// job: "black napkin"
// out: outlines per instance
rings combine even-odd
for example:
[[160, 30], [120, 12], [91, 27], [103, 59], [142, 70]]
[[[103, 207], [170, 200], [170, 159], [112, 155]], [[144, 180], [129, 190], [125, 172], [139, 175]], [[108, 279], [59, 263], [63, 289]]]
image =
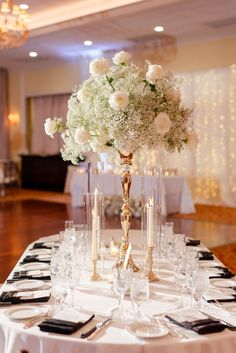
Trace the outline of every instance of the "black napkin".
[[48, 263], [49, 265], [50, 261], [51, 260], [42, 260], [42, 259], [37, 256], [39, 255], [28, 255], [22, 260], [21, 264], [32, 262], [39, 262]]
[[200, 245], [200, 240], [194, 239], [189, 239], [187, 240], [185, 245], [188, 246], [196, 246]]
[[227, 278], [225, 279], [231, 278], [235, 276], [235, 274], [229, 271], [222, 271], [224, 272], [215, 275], [209, 276], [210, 279], [219, 278]]
[[96, 316], [92, 315], [89, 319], [84, 322], [76, 322], [78, 323], [57, 319], [53, 319], [46, 320], [39, 324], [38, 327], [39, 327], [41, 331], [68, 335], [73, 333], [75, 332], [84, 326], [89, 322]]
[[212, 268], [216, 268], [222, 271], [229, 272], [230, 271], [227, 267], [223, 266], [212, 266]]
[[35, 243], [31, 249], [31, 250], [34, 249], [50, 249], [53, 247], [50, 245], [45, 244], [47, 243], [40, 242], [39, 243]]
[[208, 251], [198, 251], [198, 260], [213, 260], [214, 258], [214, 256], [212, 252]]
[[15, 271], [12, 278], [7, 280], [7, 283], [14, 283], [16, 281], [26, 279], [45, 280], [51, 280], [51, 279], [50, 275], [44, 276], [35, 276], [27, 275], [27, 272], [29, 271]]
[[49, 300], [50, 296], [50, 295], [45, 297], [35, 298], [21, 299], [21, 297], [17, 296], [14, 295], [19, 292], [15, 291], [9, 291], [7, 292], [2, 292], [0, 296], [0, 303], [10, 303], [14, 304], [29, 303], [37, 303], [46, 302]]
[[196, 320], [191, 322], [189, 321], [184, 321], [180, 322], [174, 319], [170, 316], [166, 314], [166, 318], [177, 325], [196, 332], [201, 335], [203, 334], [207, 334], [224, 331], [223, 330], [228, 327], [227, 326], [219, 321], [219, 320], [207, 318], [207, 319]]
[[214, 299], [210, 299], [206, 301], [209, 303], [215, 303], [216, 301], [222, 303], [232, 302], [236, 302], [236, 295], [231, 295], [234, 297], [232, 298], [226, 298]]

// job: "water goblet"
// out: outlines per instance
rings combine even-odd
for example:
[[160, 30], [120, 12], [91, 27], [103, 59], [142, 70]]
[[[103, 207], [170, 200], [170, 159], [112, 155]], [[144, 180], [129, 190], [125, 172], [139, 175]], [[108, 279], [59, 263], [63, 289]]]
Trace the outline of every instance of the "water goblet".
[[192, 285], [193, 295], [196, 302], [197, 306], [201, 308], [203, 305], [203, 296], [208, 292], [209, 288], [209, 274], [207, 270], [206, 269], [202, 269], [200, 268], [193, 273], [192, 280]]
[[118, 298], [118, 308], [113, 310], [113, 311], [112, 315], [114, 319], [122, 320], [126, 319], [125, 315], [123, 311], [123, 307], [122, 307], [124, 296], [128, 289], [130, 285], [131, 277], [131, 270], [129, 269], [120, 268], [116, 267], [118, 268], [113, 269], [113, 289]]
[[149, 298], [149, 282], [147, 277], [134, 276], [132, 279], [131, 283], [131, 287], [130, 296], [133, 304], [135, 315], [136, 320], [139, 321], [145, 321], [149, 320], [148, 316], [143, 312], [143, 308], [142, 307], [143, 303], [147, 301]]

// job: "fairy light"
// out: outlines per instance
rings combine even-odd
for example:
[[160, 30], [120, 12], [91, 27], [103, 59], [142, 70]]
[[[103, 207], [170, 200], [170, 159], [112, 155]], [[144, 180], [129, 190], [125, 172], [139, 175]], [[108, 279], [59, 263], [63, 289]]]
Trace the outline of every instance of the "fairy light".
[[189, 152], [185, 151], [180, 154], [159, 153], [152, 151], [147, 158], [148, 165], [151, 167], [161, 163], [164, 168], [177, 168], [178, 174], [187, 176], [189, 180], [192, 191], [195, 201], [216, 204], [221, 202], [225, 202], [233, 204], [233, 200], [236, 200], [236, 154], [235, 150], [236, 134], [236, 65], [232, 65], [228, 68], [216, 69], [206, 71], [186, 73], [179, 75], [183, 80], [182, 93], [187, 104], [194, 104], [194, 121], [196, 130], [199, 136], [200, 143], [198, 145], [195, 152]]

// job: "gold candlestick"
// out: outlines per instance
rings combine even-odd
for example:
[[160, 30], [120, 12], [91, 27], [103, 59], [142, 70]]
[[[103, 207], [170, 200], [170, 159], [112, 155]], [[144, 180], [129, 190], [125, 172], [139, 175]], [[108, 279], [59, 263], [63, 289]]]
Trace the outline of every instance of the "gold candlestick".
[[159, 281], [159, 279], [153, 271], [152, 269], [153, 263], [153, 248], [154, 247], [150, 246], [148, 248], [147, 260], [148, 270], [147, 276], [150, 283], [151, 282]]
[[[129, 244], [129, 233], [131, 222], [131, 216], [132, 216], [130, 204], [130, 198], [129, 196], [131, 184], [131, 177], [130, 168], [132, 164], [132, 159], [133, 155], [131, 152], [127, 157], [120, 152], [119, 151], [121, 162], [121, 164], [123, 167], [121, 178], [123, 194], [123, 205], [121, 209], [122, 210], [121, 215], [121, 223], [123, 231], [123, 235], [121, 241], [119, 256], [113, 268], [119, 267], [123, 268], [126, 254]], [[127, 264], [127, 268], [132, 268], [133, 272], [139, 271], [139, 269], [134, 262], [131, 256], [130, 256]]]
[[90, 280], [94, 281], [98, 281], [102, 279], [101, 275], [97, 272], [97, 267], [96, 269], [97, 264], [97, 260], [93, 260], [92, 263], [93, 261], [93, 272], [90, 276]]

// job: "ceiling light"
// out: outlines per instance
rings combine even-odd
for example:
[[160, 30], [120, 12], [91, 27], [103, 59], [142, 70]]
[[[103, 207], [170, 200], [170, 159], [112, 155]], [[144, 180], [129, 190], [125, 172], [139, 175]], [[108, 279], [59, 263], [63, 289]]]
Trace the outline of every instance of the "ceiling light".
[[25, 4], [20, 4], [19, 7], [21, 10], [28, 10], [29, 9], [29, 5]]
[[154, 31], [159, 32], [163, 32], [164, 31], [164, 27], [162, 26], [156, 26], [154, 29]]
[[6, 0], [2, 2], [0, 9], [0, 49], [16, 47], [22, 46], [28, 37], [28, 32], [27, 23], [29, 19], [29, 15], [26, 9], [21, 9], [18, 5], [14, 4], [12, 0]]
[[32, 52], [29, 52], [29, 56], [33, 58], [37, 57], [38, 55], [38, 53], [34, 51], [30, 51]]
[[92, 46], [93, 44], [94, 43], [90, 40], [85, 40], [83, 44], [86, 46]]

